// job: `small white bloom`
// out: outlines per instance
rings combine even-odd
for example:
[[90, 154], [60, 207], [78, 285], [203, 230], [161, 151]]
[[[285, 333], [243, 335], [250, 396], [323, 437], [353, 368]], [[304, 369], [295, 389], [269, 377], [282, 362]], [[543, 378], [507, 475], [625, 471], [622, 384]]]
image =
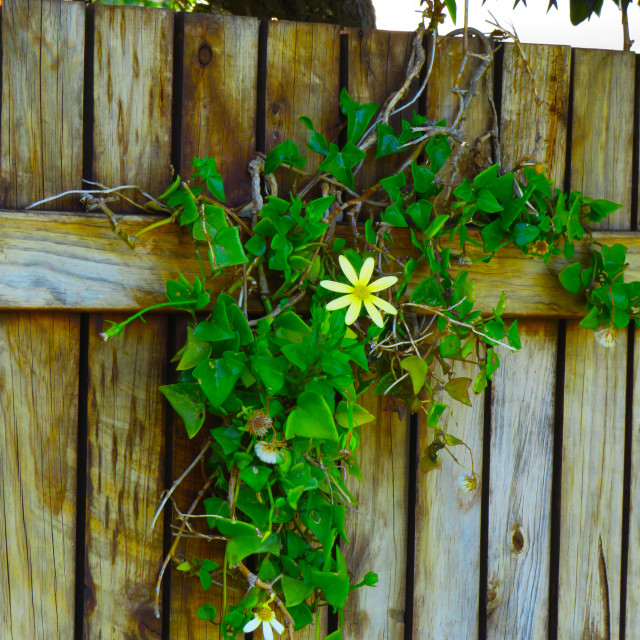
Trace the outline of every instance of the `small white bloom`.
[[607, 328], [600, 330], [594, 332], [594, 336], [596, 341], [601, 345], [607, 348], [610, 348], [614, 346], [616, 342], [616, 330], [608, 326]]
[[262, 632], [265, 640], [273, 640], [273, 636], [272, 627], [278, 635], [282, 634], [284, 627], [276, 618], [275, 613], [266, 603], [256, 611], [254, 613], [254, 618], [246, 624], [243, 630], [245, 632], [250, 632], [255, 630], [262, 623]]
[[458, 476], [457, 481], [459, 488], [465, 492], [470, 492], [477, 488], [477, 478], [475, 474], [462, 474]]
[[280, 461], [281, 458], [280, 449], [287, 447], [286, 442], [283, 442], [276, 439], [270, 440], [272, 441], [260, 440], [256, 441], [255, 450], [256, 454], [260, 460], [270, 464], [275, 464]]

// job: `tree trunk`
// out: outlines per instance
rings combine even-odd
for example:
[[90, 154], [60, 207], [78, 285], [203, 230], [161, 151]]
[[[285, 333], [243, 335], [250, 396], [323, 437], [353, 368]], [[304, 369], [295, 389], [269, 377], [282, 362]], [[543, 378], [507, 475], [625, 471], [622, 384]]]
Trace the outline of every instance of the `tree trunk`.
[[275, 18], [285, 20], [327, 23], [365, 28], [375, 28], [375, 11], [371, 0], [209, 0], [209, 9], [200, 4], [201, 10], [209, 10], [238, 15], [253, 16], [263, 19]]

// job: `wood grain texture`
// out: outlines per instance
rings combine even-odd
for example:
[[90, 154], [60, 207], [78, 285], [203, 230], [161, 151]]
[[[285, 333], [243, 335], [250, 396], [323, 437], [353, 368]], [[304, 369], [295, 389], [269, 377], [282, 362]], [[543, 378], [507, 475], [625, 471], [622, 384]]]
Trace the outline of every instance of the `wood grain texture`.
[[634, 351], [632, 425], [631, 476], [630, 500], [629, 535], [626, 591], [627, 595], [626, 606], [626, 640], [640, 640], [640, 421], [638, 417], [640, 413], [640, 331], [637, 327], [634, 333]]
[[163, 527], [161, 519], [152, 532], [150, 526], [163, 489], [165, 405], [157, 386], [163, 383], [166, 358], [166, 319], [162, 317], [149, 318], [146, 324], [132, 323], [121, 338], [104, 343], [98, 334], [107, 326], [103, 316], [91, 316], [89, 334], [88, 459], [87, 482], [86, 563], [86, 587], [91, 595], [85, 607], [84, 636], [87, 640], [127, 640], [131, 638], [161, 638], [162, 622], [154, 617], [152, 605], [156, 578], [163, 556]]
[[[501, 122], [501, 158], [503, 170], [509, 170], [521, 162], [538, 162], [546, 167], [550, 178], [559, 189], [563, 186], [566, 154], [571, 62], [571, 49], [567, 47], [522, 44], [522, 55], [515, 44], [504, 44]], [[534, 155], [537, 132], [541, 136], [538, 143], [539, 151]], [[533, 82], [528, 72], [526, 59], [533, 73]], [[541, 102], [539, 109], [536, 103], [536, 93]], [[539, 121], [539, 130], [535, 129]]]
[[80, 323], [78, 314], [4, 313], [0, 316], [0, 567], [0, 637], [10, 640], [28, 639], [73, 638], [74, 628], [77, 421], [79, 344]]
[[631, 181], [629, 177], [632, 165], [633, 141], [633, 121], [635, 74], [635, 54], [622, 52], [579, 49], [575, 51], [573, 116], [571, 150], [571, 190], [581, 190], [585, 196], [608, 199], [623, 205], [621, 209], [609, 216], [601, 228], [614, 229], [627, 229], [631, 209]]
[[[381, 106], [391, 94], [402, 86], [410, 56], [415, 35], [410, 33], [348, 28], [348, 90], [351, 98], [363, 104], [372, 102]], [[381, 178], [392, 175], [395, 168], [399, 166], [404, 158], [402, 154], [395, 154], [375, 161], [375, 148], [373, 146], [355, 179], [356, 189], [359, 193], [373, 185]], [[391, 118], [391, 124], [399, 131], [401, 118], [410, 119], [412, 112], [412, 107], [405, 112]], [[412, 106], [418, 110], [418, 102]]]
[[[45, 197], [81, 186], [83, 121], [82, 117], [85, 7], [80, 3], [70, 3], [53, 0], [5, 0], [2, 10], [2, 94], [0, 152], [0, 206], [19, 208]], [[73, 208], [76, 201], [69, 196], [61, 201], [64, 208]]]
[[[593, 640], [618, 637], [620, 622], [620, 591], [624, 434], [627, 356], [626, 351], [626, 331], [619, 332], [615, 349], [604, 349], [595, 342], [591, 333], [580, 329], [575, 321], [567, 324], [563, 442], [558, 618], [558, 638], [577, 637]], [[624, 168], [631, 167], [632, 121], [618, 114], [632, 112], [634, 88], [634, 56], [622, 53], [578, 50], [575, 55], [573, 132], [571, 155], [571, 185], [594, 197], [604, 197], [623, 204], [623, 208], [604, 222], [601, 228], [626, 229], [630, 227], [631, 183]]]
[[570, 322], [567, 328], [563, 440], [558, 627], [558, 638], [580, 638], [584, 640], [602, 640], [618, 637], [620, 621], [620, 581], [624, 428], [625, 422], [626, 332], [619, 332], [616, 347], [607, 350], [596, 343], [591, 332], [578, 329], [577, 323]]
[[[172, 83], [173, 69], [173, 11], [161, 9], [152, 11], [136, 7], [96, 5], [95, 9], [93, 166], [94, 179], [110, 187], [121, 185], [138, 185], [147, 192], [157, 195], [163, 192], [170, 176]], [[123, 210], [131, 210], [131, 205], [126, 205]]]
[[551, 495], [555, 376], [557, 353], [557, 323], [552, 321], [529, 321], [519, 329], [523, 348], [516, 354], [500, 347], [501, 364], [493, 379], [491, 420], [488, 549], [487, 639], [526, 638], [530, 640], [546, 640], [548, 629], [551, 511]]
[[[466, 472], [445, 452], [441, 452], [442, 469], [425, 474], [417, 470], [415, 532], [415, 559], [413, 639], [418, 640], [476, 640], [478, 631], [479, 574], [480, 566], [481, 481], [475, 490], [467, 493], [460, 488], [457, 482], [458, 477]], [[453, 402], [448, 396], [440, 398], [442, 402], [451, 402], [451, 412], [447, 411], [441, 422], [443, 429], [464, 441], [473, 452], [476, 474], [482, 479], [484, 395], [471, 396], [472, 407]], [[424, 420], [419, 418], [418, 455], [422, 456], [423, 452], [433, 439], [433, 431], [428, 429]], [[455, 364], [457, 375], [470, 377], [474, 376], [474, 368], [469, 365]], [[470, 467], [470, 456], [460, 446], [454, 451], [460, 462]]]
[[[300, 147], [302, 156], [307, 158], [305, 170], [313, 173], [324, 157], [306, 148], [309, 135], [307, 128], [297, 119], [302, 116], [309, 117], [313, 122], [316, 130], [324, 134], [328, 141], [336, 143], [339, 129], [340, 53], [339, 27], [333, 25], [289, 22], [268, 22], [265, 124], [266, 153], [289, 138]], [[288, 171], [278, 175], [280, 193], [287, 194], [289, 186]]]
[[354, 511], [347, 511], [346, 532], [351, 544], [342, 546], [352, 580], [359, 582], [367, 572], [373, 570], [378, 574], [379, 580], [375, 588], [363, 587], [350, 593], [344, 612], [346, 621], [341, 635], [344, 640], [359, 640], [363, 638], [380, 638], [400, 640], [404, 639], [407, 541], [407, 478], [409, 461], [408, 450], [408, 425], [393, 413], [383, 411], [384, 400], [370, 391], [361, 398], [363, 407], [377, 417], [376, 421], [362, 426], [361, 448], [357, 453], [363, 479], [360, 483], [353, 478], [348, 479], [349, 487], [359, 504]]
[[[43, 213], [0, 211], [2, 278], [0, 282], [0, 308], [102, 310], [136, 311], [149, 305], [165, 301], [165, 280], [177, 278], [180, 272], [190, 279], [199, 274], [199, 267], [189, 236], [172, 225], [166, 225], [142, 236], [134, 253], [112, 233], [105, 217], [100, 214]], [[517, 312], [519, 317], [579, 318], [584, 316], [583, 299], [568, 294], [559, 283], [557, 275], [567, 263], [562, 259], [554, 260], [548, 268], [542, 261], [523, 255], [516, 246], [506, 246], [489, 264], [475, 263], [467, 269], [476, 286], [476, 308], [487, 314], [495, 307], [502, 291], [507, 294], [506, 318]], [[624, 276], [628, 281], [640, 279], [640, 234], [636, 232], [605, 232], [594, 232], [594, 240], [612, 244], [619, 242], [627, 245], [629, 268]], [[396, 254], [402, 256], [416, 255], [407, 230], [399, 229], [394, 232]], [[127, 215], [121, 218], [121, 226], [132, 233], [158, 218]], [[216, 294], [230, 285], [231, 276], [219, 276], [210, 284]], [[576, 257], [586, 262], [589, 247], [584, 243], [576, 246]], [[412, 287], [429, 274], [423, 267], [413, 274]], [[467, 252], [472, 258], [479, 255], [479, 249], [468, 243]], [[250, 306], [251, 312], [262, 313], [260, 303], [254, 300]], [[351, 230], [344, 228], [337, 233], [348, 238]]]
[[252, 18], [187, 13], [184, 17], [184, 50], [181, 153], [183, 177], [189, 177], [193, 169], [192, 164], [193, 157], [214, 157], [223, 178], [227, 205], [235, 206], [252, 199], [247, 168], [250, 160], [255, 157], [256, 139], [256, 126], [258, 35], [259, 20]]
[[[432, 74], [427, 89], [427, 116], [437, 121], [445, 118], [448, 126], [452, 125], [459, 111], [460, 99], [453, 91], [463, 61], [464, 51], [462, 38], [445, 38], [438, 39], [436, 47]], [[470, 103], [462, 126], [467, 133], [467, 146], [460, 157], [460, 172], [458, 179], [467, 175], [472, 175], [492, 164], [490, 146], [488, 139], [480, 143], [480, 139], [491, 128], [493, 119], [490, 104], [487, 98], [487, 90], [490, 96], [493, 90], [493, 65], [492, 63], [476, 87], [476, 94]], [[468, 57], [467, 61], [458, 85], [460, 89], [466, 89], [480, 62], [477, 58]], [[476, 38], [470, 38], [468, 48], [477, 53], [483, 53], [481, 45]], [[446, 167], [441, 170], [447, 171]]]

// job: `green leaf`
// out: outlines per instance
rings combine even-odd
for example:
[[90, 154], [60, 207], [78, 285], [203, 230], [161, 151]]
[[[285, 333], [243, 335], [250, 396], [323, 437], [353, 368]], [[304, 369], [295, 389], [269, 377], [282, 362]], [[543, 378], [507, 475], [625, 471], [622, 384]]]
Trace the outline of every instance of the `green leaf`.
[[272, 173], [284, 162], [301, 169], [305, 166], [306, 159], [300, 156], [300, 149], [292, 140], [287, 140], [277, 146], [269, 152], [265, 160], [264, 171], [266, 175]]
[[382, 221], [392, 226], [401, 228], [408, 226], [404, 213], [398, 203], [394, 203], [385, 209], [381, 216]]
[[283, 575], [281, 579], [281, 585], [283, 589], [285, 598], [285, 605], [287, 608], [296, 606], [302, 603], [313, 594], [314, 588], [314, 584], [307, 584], [300, 580], [293, 579], [286, 575]]
[[206, 183], [207, 187], [214, 197], [222, 202], [225, 202], [225, 197], [222, 178], [217, 169], [214, 157], [202, 158], [194, 157], [192, 163], [197, 170], [194, 176], [198, 177]]
[[294, 631], [300, 630], [309, 624], [313, 622], [313, 615], [309, 606], [305, 603], [301, 603], [300, 605], [293, 607], [287, 607], [289, 612], [294, 620]]
[[428, 370], [428, 366], [425, 360], [417, 356], [410, 356], [401, 360], [401, 368], [408, 372], [412, 382], [414, 395], [418, 395], [424, 386]]
[[578, 294], [581, 284], [580, 272], [581, 273], [581, 264], [577, 262], [568, 266], [561, 271], [559, 275], [559, 279], [564, 288], [574, 294]]
[[454, 24], [456, 23], [456, 4], [455, 0], [445, 0], [445, 4], [448, 11]]
[[244, 364], [239, 361], [228, 359], [220, 358], [202, 362], [194, 369], [193, 374], [203, 392], [213, 407], [216, 409], [220, 408], [232, 391], [244, 368]]
[[219, 266], [224, 267], [243, 264], [249, 261], [244, 251], [240, 237], [239, 228], [236, 226], [220, 229], [213, 240], [213, 246], [215, 259]]
[[[426, 233], [425, 230], [429, 226], [431, 213], [434, 205], [428, 200], [424, 199], [421, 199], [413, 203], [407, 208], [406, 213], [413, 221], [418, 229]], [[433, 220], [432, 226], [437, 221]]]
[[461, 341], [459, 337], [455, 334], [451, 334], [444, 337], [440, 342], [439, 346], [440, 354], [444, 357], [450, 357], [455, 356], [459, 349], [461, 345]]
[[243, 469], [240, 475], [240, 479], [256, 492], [261, 492], [266, 483], [268, 478], [272, 474], [272, 469], [268, 467], [255, 465], [249, 465]]
[[537, 226], [526, 223], [518, 223], [514, 226], [513, 237], [513, 242], [518, 246], [522, 247], [536, 240], [540, 234], [540, 230]]
[[444, 388], [449, 395], [456, 400], [468, 406], [472, 406], [469, 397], [469, 388], [472, 381], [470, 378], [462, 377], [456, 377], [447, 383]]
[[287, 359], [281, 356], [276, 358], [270, 357], [256, 356], [251, 359], [251, 363], [253, 370], [265, 386], [270, 396], [274, 396], [278, 394], [284, 385], [285, 379], [285, 374], [289, 366]]
[[200, 431], [205, 419], [205, 398], [197, 383], [178, 383], [170, 385], [160, 386], [159, 389], [179, 416], [183, 419], [188, 437], [192, 438]]
[[474, 198], [474, 192], [469, 182], [469, 178], [465, 178], [463, 182], [455, 188], [453, 192], [456, 197], [464, 202], [471, 202]]
[[285, 426], [285, 438], [289, 440], [296, 436], [337, 441], [338, 437], [333, 415], [324, 397], [314, 392], [305, 391], [300, 394], [296, 407], [291, 412], [287, 418]]
[[342, 88], [340, 95], [339, 102], [342, 111], [347, 117], [347, 138], [350, 142], [357, 143], [366, 131], [373, 116], [378, 109], [378, 105], [374, 104], [365, 104], [361, 105], [350, 97], [346, 89]]
[[436, 173], [441, 169], [451, 154], [451, 148], [446, 136], [439, 135], [430, 139], [425, 149], [430, 162], [430, 167], [433, 172]]
[[324, 171], [331, 174], [335, 178], [349, 188], [353, 190], [354, 186], [354, 178], [352, 170], [365, 156], [364, 152], [355, 146], [353, 142], [349, 141], [340, 152], [335, 143], [330, 143], [328, 155], [318, 168], [319, 171]]
[[352, 427], [357, 427], [376, 420], [376, 416], [373, 415], [360, 405], [353, 403], [350, 405], [345, 401], [340, 401], [336, 409], [335, 418], [336, 422], [342, 427], [346, 429], [350, 428], [349, 419], [349, 405], [351, 408]]
[[199, 618], [205, 621], [214, 622], [217, 614], [215, 607], [209, 604], [205, 604], [198, 608], [196, 613]]
[[414, 190], [419, 193], [429, 192], [434, 180], [435, 176], [434, 172], [424, 165], [419, 165], [414, 161], [411, 166], [412, 175], [414, 183]]
[[398, 151], [399, 144], [393, 127], [379, 122], [376, 126], [378, 138], [377, 150], [376, 155], [376, 159], [392, 154]]
[[433, 307], [442, 306], [444, 303], [444, 299], [441, 292], [439, 284], [434, 276], [428, 276], [418, 284], [413, 291], [410, 297], [410, 301], [418, 304], [422, 304]]
[[512, 323], [507, 332], [507, 338], [510, 345], [516, 349], [521, 349], [521, 343], [518, 331], [517, 323], [517, 319], [512, 322]]
[[477, 198], [477, 205], [480, 210], [489, 213], [495, 213], [503, 210], [503, 208], [497, 200], [493, 193], [487, 189], [481, 189]]
[[445, 214], [436, 214], [433, 220], [428, 227], [424, 232], [425, 237], [430, 238], [437, 234], [443, 227], [446, 222], [449, 218], [449, 216]]
[[308, 117], [302, 116], [299, 119], [311, 132], [307, 146], [312, 150], [324, 155], [328, 155], [328, 144], [324, 135], [314, 130], [314, 126], [312, 121]]
[[406, 185], [406, 178], [404, 173], [398, 173], [380, 180], [381, 185], [389, 195], [390, 199], [394, 202], [401, 196], [401, 191]]
[[494, 185], [498, 178], [499, 165], [495, 164], [483, 171], [474, 178], [473, 183], [473, 187], [477, 189], [490, 188]]
[[179, 371], [187, 370], [195, 367], [203, 360], [208, 358], [212, 350], [212, 346], [210, 342], [199, 340], [193, 336], [193, 328], [187, 327], [187, 342], [181, 358], [176, 368]]
[[191, 193], [187, 192], [183, 206], [183, 210], [179, 216], [179, 222], [181, 226], [183, 226], [191, 223], [198, 219], [199, 214], [195, 200]]
[[265, 241], [263, 237], [258, 235], [253, 235], [245, 244], [245, 249], [255, 256], [259, 256], [263, 255], [266, 249], [266, 245]]
[[503, 240], [504, 234], [501, 224], [501, 220], [497, 219], [483, 228], [481, 232], [481, 235], [485, 243], [486, 250], [490, 252], [495, 251]]

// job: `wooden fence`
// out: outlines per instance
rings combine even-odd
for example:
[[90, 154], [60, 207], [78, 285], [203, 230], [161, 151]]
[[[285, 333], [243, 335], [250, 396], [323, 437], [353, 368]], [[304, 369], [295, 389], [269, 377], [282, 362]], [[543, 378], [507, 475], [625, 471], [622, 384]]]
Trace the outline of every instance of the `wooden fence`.
[[[32, 201], [83, 186], [82, 177], [108, 185], [137, 184], [156, 194], [165, 187], [171, 163], [185, 171], [193, 155], [217, 157], [232, 204], [250, 199], [246, 167], [253, 155], [291, 137], [304, 147], [305, 131], [296, 116], [306, 115], [331, 138], [339, 129], [338, 94], [344, 85], [357, 100], [381, 102], [401, 81], [413, 35], [210, 15], [175, 15], [165, 10], [121, 8], [48, 0], [4, 0], [1, 11], [0, 270], [0, 638], [13, 640], [161, 638], [175, 640], [218, 638], [218, 628], [194, 616], [203, 601], [220, 608], [220, 593], [171, 575], [162, 591], [162, 618], [152, 614], [153, 589], [161, 559], [171, 541], [170, 518], [149, 529], [162, 489], [183, 470], [189, 453], [179, 424], [174, 426], [156, 387], [172, 377], [170, 363], [182, 327], [173, 316], [156, 315], [145, 325], [133, 324], [122, 339], [104, 344], [97, 335], [108, 320], [162, 297], [162, 278], [195, 271], [188, 241], [173, 229], [147, 235], [136, 255], [128, 251], [99, 216], [79, 212], [78, 198], [70, 195], [33, 212], [24, 210]], [[469, 408], [455, 408], [450, 429], [470, 444], [481, 472], [481, 487], [469, 494], [456, 489], [457, 466], [446, 461], [442, 471], [424, 476], [417, 471], [417, 458], [428, 437], [423, 423], [397, 421], [373, 398], [367, 407], [379, 417], [360, 453], [365, 482], [353, 488], [361, 502], [360, 515], [349, 522], [350, 545], [345, 550], [354, 577], [374, 567], [380, 575], [379, 586], [352, 594], [343, 639], [640, 640], [640, 336], [634, 328], [621, 333], [614, 349], [605, 350], [576, 325], [580, 307], [558, 287], [551, 269], [513, 253], [475, 274], [481, 308], [489, 310], [503, 288], [521, 311], [522, 352], [504, 357], [490, 390]], [[638, 70], [634, 54], [526, 45], [543, 105], [540, 125], [545, 146], [536, 159], [549, 167], [558, 185], [622, 203], [600, 232], [605, 241], [623, 238], [630, 248], [631, 271], [640, 280], [640, 236], [637, 232], [638, 174]], [[535, 146], [535, 103], [526, 69], [514, 46], [505, 45], [490, 73], [489, 85], [500, 113], [502, 162], [507, 166]], [[451, 115], [455, 102], [451, 90], [462, 50], [459, 40], [440, 44], [426, 98], [416, 107], [437, 118]], [[469, 114], [466, 125], [474, 136], [487, 129], [492, 115], [483, 87]], [[185, 557], [220, 553], [197, 540], [180, 548]], [[336, 621], [323, 619], [323, 632]], [[124, 224], [141, 224], [133, 215]]]

